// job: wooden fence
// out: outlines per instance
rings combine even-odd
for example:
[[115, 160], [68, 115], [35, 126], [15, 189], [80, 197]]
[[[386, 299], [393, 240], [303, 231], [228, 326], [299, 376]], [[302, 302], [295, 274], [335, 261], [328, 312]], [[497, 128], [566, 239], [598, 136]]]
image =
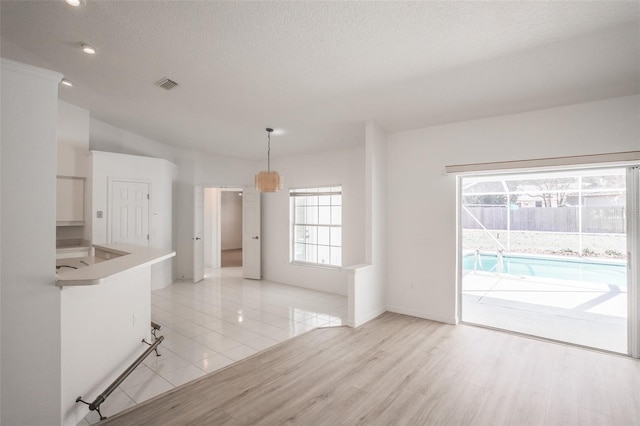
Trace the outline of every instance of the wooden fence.
[[[491, 230], [507, 230], [507, 211], [510, 215], [510, 229], [518, 231], [563, 232], [579, 232], [579, 207], [575, 206], [556, 208], [526, 207], [508, 210], [506, 206], [467, 206], [462, 213], [462, 225], [464, 229], [482, 229], [482, 227], [471, 215], [475, 216], [484, 227]], [[626, 233], [626, 221], [625, 208], [620, 206], [594, 207], [584, 206], [582, 210], [582, 233]]]

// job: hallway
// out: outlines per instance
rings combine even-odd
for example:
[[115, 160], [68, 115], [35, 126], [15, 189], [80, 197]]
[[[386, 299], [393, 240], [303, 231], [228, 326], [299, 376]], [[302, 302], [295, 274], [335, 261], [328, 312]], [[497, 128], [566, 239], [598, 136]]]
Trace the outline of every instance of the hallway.
[[242, 267], [242, 249], [232, 249], [230, 250], [221, 250], [221, 267], [225, 268], [228, 267]]

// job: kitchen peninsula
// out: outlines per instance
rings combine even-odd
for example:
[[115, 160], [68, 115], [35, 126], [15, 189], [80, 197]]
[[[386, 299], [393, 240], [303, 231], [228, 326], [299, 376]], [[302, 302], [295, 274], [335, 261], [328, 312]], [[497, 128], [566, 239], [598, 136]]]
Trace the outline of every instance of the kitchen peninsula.
[[71, 286], [82, 286], [102, 284], [108, 277], [133, 268], [152, 265], [175, 256], [175, 252], [173, 251], [128, 244], [116, 243], [118, 244], [93, 244], [94, 255], [85, 258], [63, 259], [58, 259], [57, 266], [72, 264], [71, 267], [58, 269], [56, 275], [56, 283], [58, 287]]
[[81, 247], [85, 251], [77, 257], [71, 248], [72, 254], [67, 252], [57, 260], [56, 281], [61, 299], [62, 344], [61, 350], [63, 425], [75, 426], [88, 412], [88, 406], [74, 402], [79, 395], [91, 401], [148, 347], [142, 341], [151, 341], [151, 273], [152, 265], [171, 261], [175, 251], [128, 244], [118, 243], [114, 244], [94, 244], [90, 247]]

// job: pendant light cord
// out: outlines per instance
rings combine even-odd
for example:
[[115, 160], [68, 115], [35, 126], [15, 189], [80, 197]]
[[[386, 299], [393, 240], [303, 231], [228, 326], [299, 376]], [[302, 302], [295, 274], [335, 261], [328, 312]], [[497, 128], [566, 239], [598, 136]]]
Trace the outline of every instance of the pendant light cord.
[[268, 172], [270, 172], [270, 136], [271, 132], [268, 131]]

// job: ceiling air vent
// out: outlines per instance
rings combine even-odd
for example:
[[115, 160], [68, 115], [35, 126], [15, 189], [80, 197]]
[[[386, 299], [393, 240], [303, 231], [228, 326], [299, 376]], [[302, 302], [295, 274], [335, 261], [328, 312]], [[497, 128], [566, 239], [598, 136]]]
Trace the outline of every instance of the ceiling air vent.
[[168, 78], [164, 78], [154, 83], [158, 86], [166, 90], [169, 90], [173, 88], [179, 84]]

